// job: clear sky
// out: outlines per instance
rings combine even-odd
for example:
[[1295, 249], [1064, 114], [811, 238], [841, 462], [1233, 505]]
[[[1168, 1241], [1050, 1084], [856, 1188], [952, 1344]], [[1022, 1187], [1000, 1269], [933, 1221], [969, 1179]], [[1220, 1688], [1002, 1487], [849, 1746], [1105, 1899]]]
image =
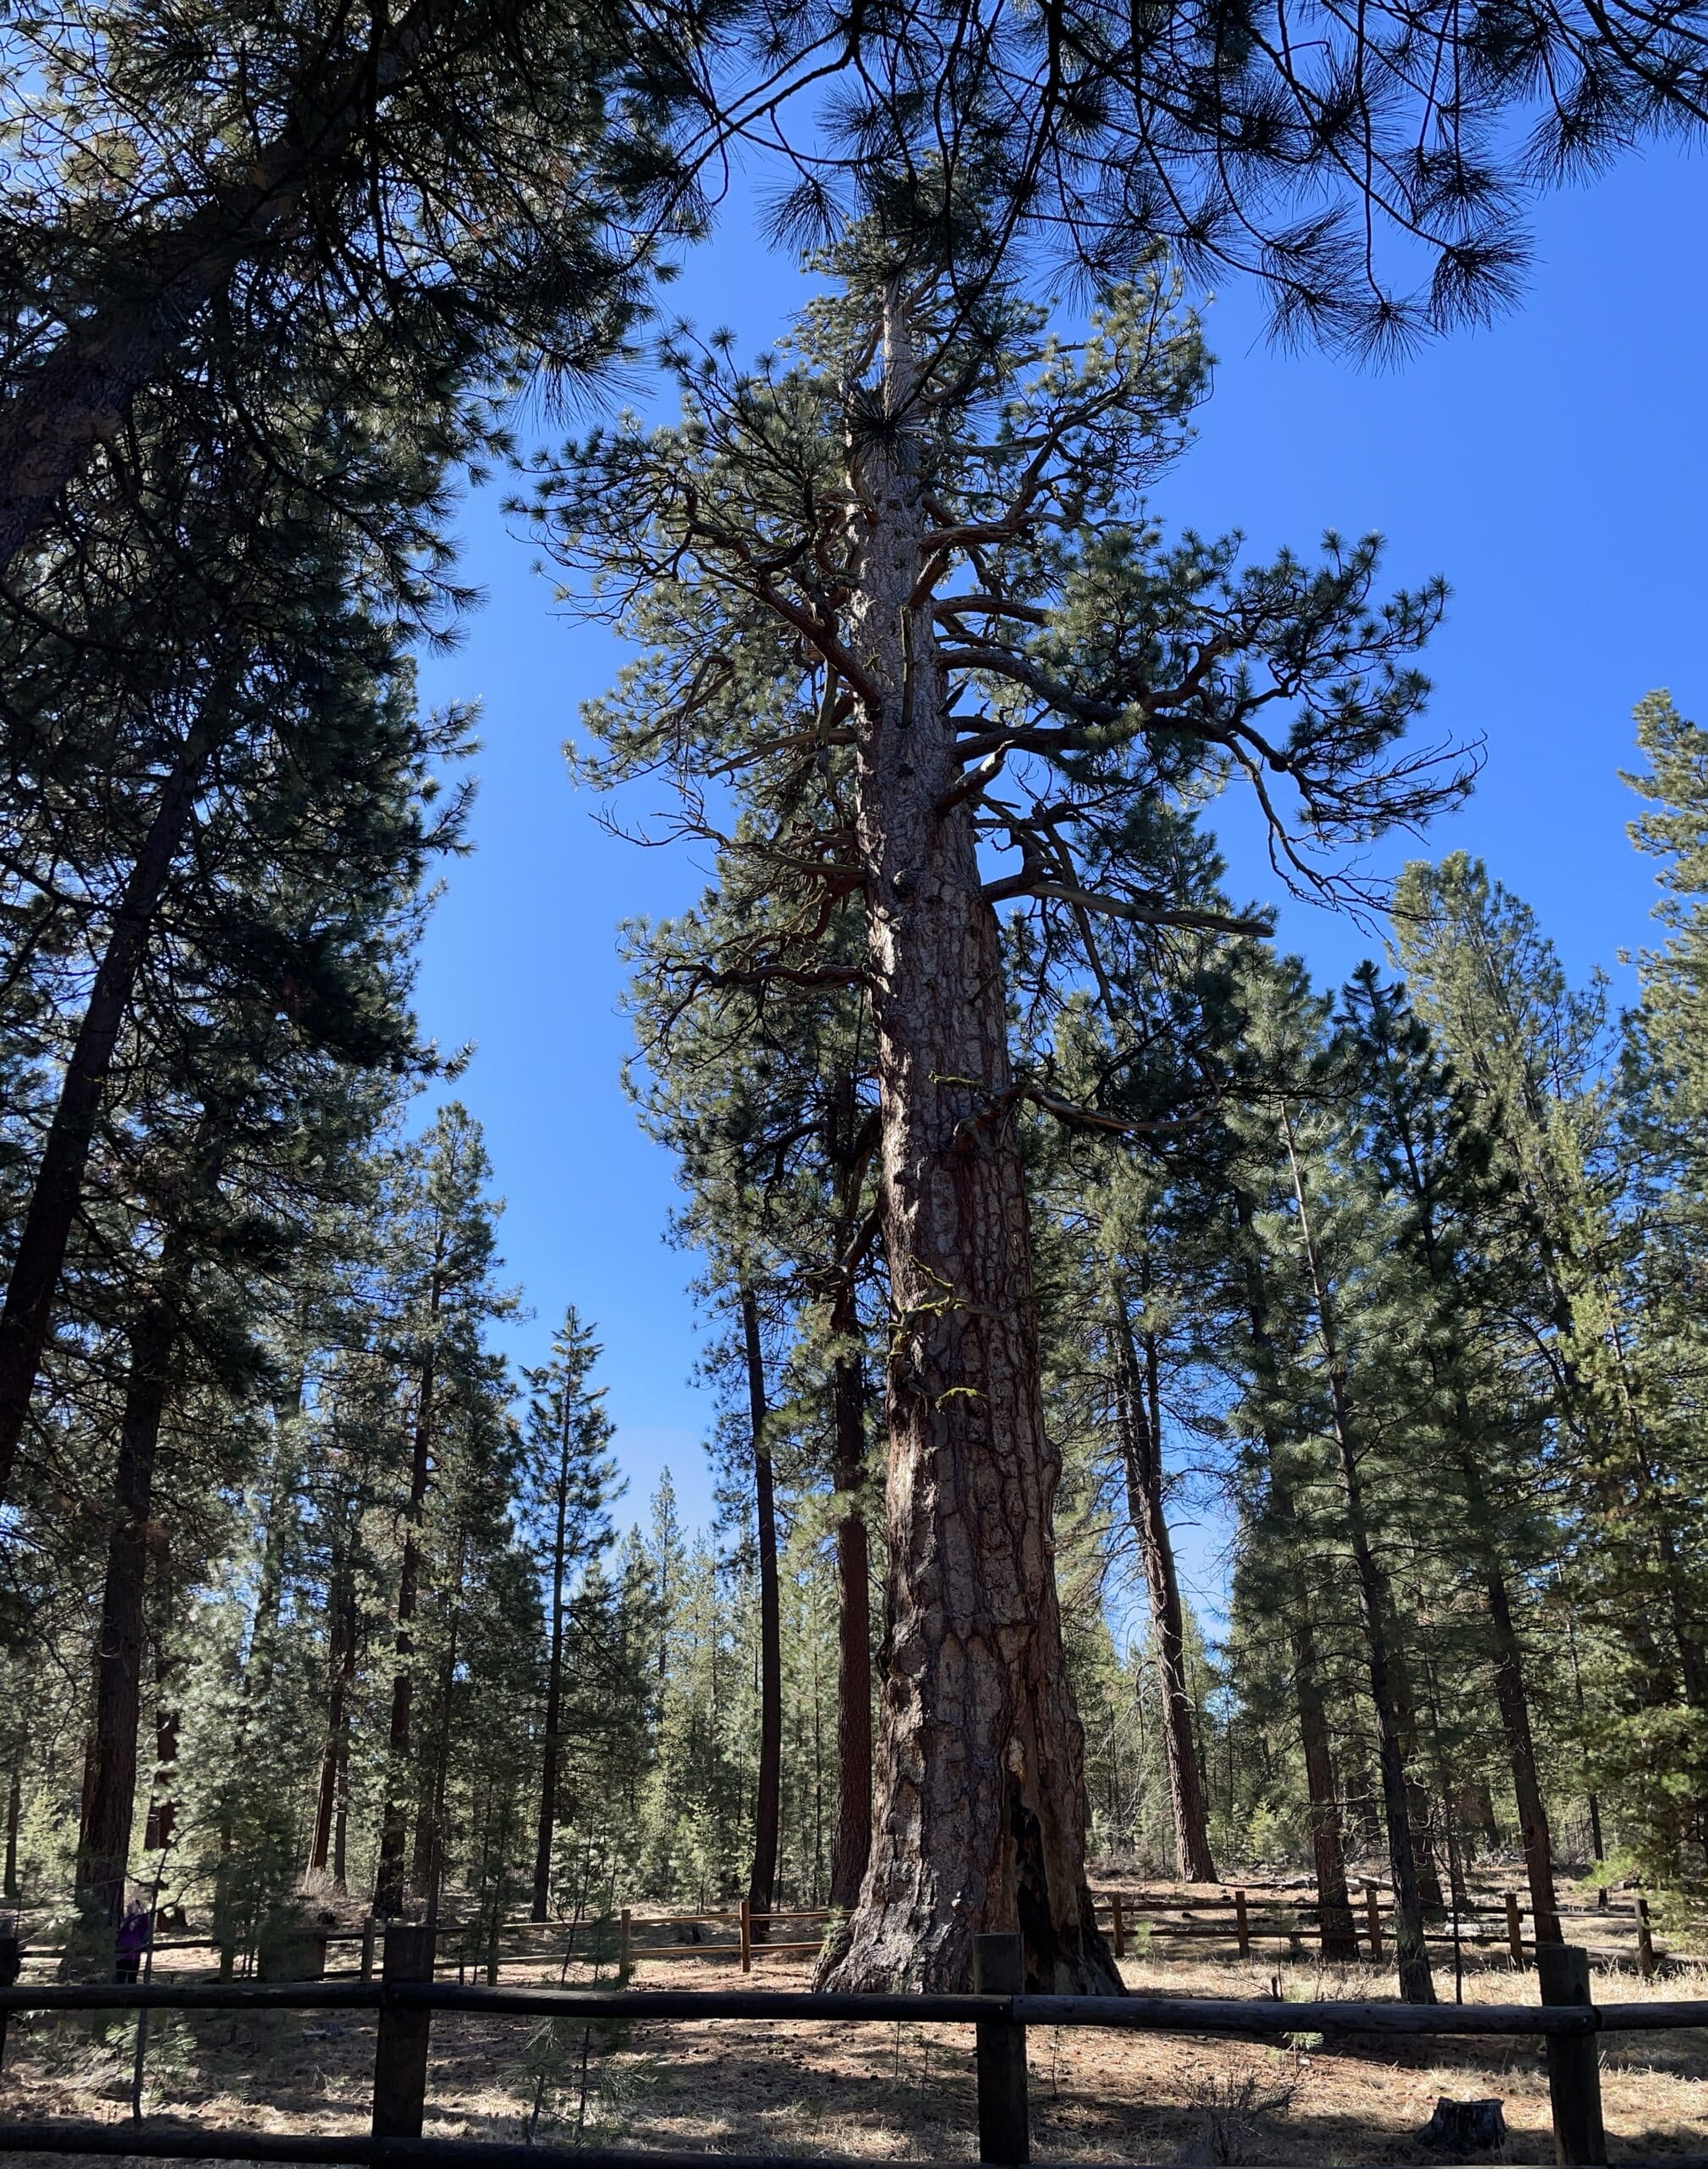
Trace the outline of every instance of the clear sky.
[[[1522, 305], [1493, 328], [1436, 345], [1398, 371], [1367, 374], [1322, 357], [1278, 354], [1263, 342], [1254, 297], [1232, 287], [1205, 312], [1217, 374], [1194, 446], [1155, 497], [1167, 519], [1212, 533], [1240, 527], [1261, 554], [1287, 541], [1310, 550], [1325, 528], [1386, 535], [1396, 583], [1443, 572], [1455, 591], [1448, 622], [1429, 652], [1436, 730], [1487, 739], [1488, 767], [1468, 807], [1386, 859], [1465, 847], [1537, 907], [1576, 977], [1601, 964], [1628, 990], [1618, 954], [1643, 941], [1653, 884], [1626, 839], [1631, 707], [1650, 688], [1669, 685], [1685, 713], [1708, 717], [1708, 613], [1703, 606], [1708, 477], [1700, 389], [1708, 358], [1708, 174], [1689, 158], [1655, 151], [1538, 208], [1539, 259]], [[513, 1330], [516, 1355], [535, 1361], [567, 1301], [596, 1323], [607, 1351], [602, 1369], [637, 1514], [668, 1462], [689, 1519], [710, 1513], [689, 1261], [664, 1245], [672, 1168], [638, 1131], [618, 1079], [625, 1039], [614, 928], [624, 914], [679, 909], [702, 885], [694, 863], [609, 838], [567, 780], [560, 752], [580, 702], [607, 684], [620, 653], [607, 635], [557, 616], [527, 543], [507, 533], [493, 493], [464, 509], [465, 572], [487, 595], [456, 652], [424, 665], [426, 698], [479, 698], [484, 708], [474, 856], [452, 867], [425, 943], [419, 1007], [441, 1044], [476, 1043], [459, 1095], [484, 1123], [506, 1211], [502, 1249], [536, 1316]], [[707, 330], [728, 324], [750, 353], [776, 336], [804, 287], [790, 263], [762, 249], [739, 204], [686, 267], [670, 305]], [[1370, 945], [1356, 927], [1321, 911], [1286, 906], [1279, 934], [1325, 980], [1341, 978]], [[1237, 891], [1273, 893], [1244, 821], [1225, 821]], [[1213, 1608], [1215, 1546], [1206, 1531], [1184, 1542], [1189, 1575]]]

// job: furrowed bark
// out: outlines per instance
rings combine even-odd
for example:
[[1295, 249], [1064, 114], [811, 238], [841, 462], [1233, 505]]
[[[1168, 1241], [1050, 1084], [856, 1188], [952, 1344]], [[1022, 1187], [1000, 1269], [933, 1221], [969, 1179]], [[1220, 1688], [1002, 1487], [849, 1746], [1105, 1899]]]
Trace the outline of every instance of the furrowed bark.
[[93, 1722], [85, 1769], [75, 1887], [114, 1928], [124, 1911], [136, 1789], [148, 1536], [158, 1445], [180, 1323], [180, 1302], [169, 1295], [147, 1301], [130, 1330], [127, 1383], [115, 1478], [117, 1517], [109, 1540], [96, 1664]]
[[213, 732], [205, 712], [189, 731], [163, 786], [152, 821], [125, 884], [64, 1073], [18, 1244], [0, 1317], [0, 1504], [7, 1495], [49, 1328], [107, 1079], [155, 915], [189, 823]]
[[[757, 1301], [751, 1289], [744, 1286], [740, 1295], [755, 1475], [757, 1540], [760, 1592], [760, 1733], [753, 1859], [748, 1893], [751, 1911], [768, 1915], [774, 1905], [779, 1829], [782, 1701], [779, 1594], [774, 1469], [766, 1434], [767, 1401]], [[768, 1939], [769, 1921], [761, 1918], [751, 1923], [754, 1940]]]
[[1160, 1430], [1161, 1404], [1154, 1343], [1147, 1338], [1142, 1355], [1134, 1334], [1124, 1290], [1114, 1290], [1112, 1323], [1117, 1379], [1117, 1409], [1131, 1525], [1140, 1547], [1149, 1601], [1152, 1640], [1162, 1717], [1164, 1754], [1175, 1839], [1177, 1876], [1187, 1883], [1211, 1883], [1217, 1878], [1208, 1837], [1206, 1793], [1185, 1670], [1185, 1638], [1178, 1574], [1164, 1506]]
[[895, 1316], [888, 1371], [886, 1661], [871, 1861], [846, 1937], [820, 1971], [823, 1985], [851, 1991], [903, 1984], [941, 1990], [970, 1986], [974, 1935], [1018, 1929], [1033, 1988], [1119, 1993], [1122, 1986], [1093, 1917], [1085, 1876], [1083, 1739], [1068, 1692], [1053, 1567], [1051, 1519], [1060, 1467], [1042, 1423], [1026, 1179], [1013, 1116], [998, 928], [982, 884], [965, 797], [937, 813], [961, 776], [928, 596], [917, 596], [928, 527], [911, 433], [913, 372], [904, 302], [893, 287], [884, 306], [882, 413], [851, 412], [849, 450], [858, 558], [847, 636], [871, 692], [856, 708], [858, 818], [880, 1093], [880, 1212]]

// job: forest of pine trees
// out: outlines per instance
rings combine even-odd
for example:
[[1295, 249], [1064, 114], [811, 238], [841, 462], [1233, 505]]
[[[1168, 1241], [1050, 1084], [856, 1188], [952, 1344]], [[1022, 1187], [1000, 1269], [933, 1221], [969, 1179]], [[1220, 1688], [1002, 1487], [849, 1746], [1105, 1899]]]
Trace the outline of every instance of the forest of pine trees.
[[[627, 14], [546, 0], [358, 9], [190, 0], [6, 17], [0, 376], [0, 1767], [5, 1904], [96, 1970], [137, 1894], [246, 1967], [315, 1903], [462, 1925], [472, 1955], [509, 1919], [594, 1919], [633, 1901], [833, 1906], [821, 1986], [965, 1986], [974, 1934], [1020, 1926], [1034, 1987], [1118, 1989], [1087, 1880], [1110, 1863], [1201, 1883], [1245, 1867], [1313, 1877], [1324, 1955], [1348, 1955], [1354, 1875], [1391, 1883], [1400, 1993], [1434, 1995], [1425, 1929], [1480, 1862], [1522, 1873], [1539, 1939], [1557, 1940], [1560, 1880], [1633, 1881], [1682, 1914], [1708, 1894], [1708, 737], [1657, 692], [1637, 708], [1631, 834], [1663, 897], [1631, 1006], [1579, 984], [1500, 867], [1423, 845], [1389, 890], [1364, 874], [1367, 846], [1425, 831], [1472, 790], [1475, 754], [1417, 739], [1444, 584], [1389, 591], [1374, 538], [1270, 557], [1160, 524], [1146, 494], [1214, 412], [1193, 291], [1208, 272], [1254, 281], [1286, 334], [1389, 356], [1508, 299], [1522, 262], [1522, 193], [1703, 110], [1688, 8], [1631, 47], [1599, 8], [1397, 10], [1326, 30], [1328, 74], [1209, 8], [1198, 31], [923, 5], [885, 19], [731, 4]], [[419, 1028], [413, 985], [441, 879], [469, 842], [473, 710], [424, 708], [416, 670], [470, 608], [452, 532], [459, 489], [505, 470], [509, 523], [632, 657], [566, 732], [590, 794], [646, 781], [707, 885], [678, 916], [624, 919], [634, 1113], [679, 1180], [672, 1237], [700, 1306], [717, 1509], [707, 1527], [626, 1490], [602, 1382], [597, 1289], [511, 1286], [475, 1084]], [[651, 319], [655, 286], [715, 219], [718, 165], [738, 139], [783, 165], [775, 235], [803, 244], [810, 300], [758, 363]], [[1329, 986], [1271, 938], [1283, 891], [1359, 915], [1369, 959]], [[632, 377], [644, 346], [679, 408], [533, 448], [524, 433]], [[1264, 839], [1266, 893], [1239, 895], [1215, 833], [1224, 791]], [[787, 141], [834, 47], [860, 87]], [[528, 1305], [556, 1325], [543, 1362], [517, 1366], [513, 1329]]]
[[[169, 1157], [181, 1115], [163, 1087], [98, 1146], [112, 1167], [158, 1168], [152, 1196], [106, 1184], [100, 1212], [149, 1215], [122, 1253], [91, 1214], [55, 1347], [53, 1396], [14, 1510], [3, 1700], [6, 1897], [94, 1939], [139, 1884], [249, 1954], [316, 1892], [465, 1921], [476, 1941], [502, 1919], [592, 1917], [629, 1901], [851, 1904], [870, 1838], [874, 1696], [884, 1693], [880, 1421], [888, 1279], [872, 1218], [872, 1052], [858, 998], [841, 989], [663, 1018], [658, 958], [717, 923], [714, 897], [691, 925], [648, 930], [635, 992], [642, 1112], [679, 1159], [720, 1403], [718, 1526], [685, 1530], [667, 1478], [650, 1502], [624, 1498], [598, 1382], [597, 1330], [568, 1306], [546, 1364], [517, 1376], [496, 1345], [510, 1309], [480, 1126], [456, 1101], [410, 1121], [396, 1093], [330, 1073], [288, 1148], [246, 1070], [191, 1113], [200, 1162]], [[1243, 936], [1170, 931], [1166, 948], [1106, 957], [1112, 1003], [1070, 995], [1049, 1023], [1016, 1018], [1015, 1051], [1050, 1088], [1021, 1129], [1037, 1229], [1045, 1409], [1061, 1463], [1056, 1567], [1095, 1858], [1197, 1881], [1255, 1866], [1315, 1872], [1327, 1938], [1346, 1926], [1349, 1863], [1378, 1861], [1421, 1927], [1450, 1880], [1490, 1857], [1521, 1864], [1544, 1925], [1565, 1868], [1699, 1900], [1708, 1886], [1701, 1544], [1708, 1474], [1697, 1410], [1702, 1104], [1691, 1062], [1706, 740], [1657, 696], [1640, 709], [1639, 846], [1666, 854], [1668, 919], [1634, 1014], [1613, 1016], [1600, 985], [1572, 989], [1529, 909], [1462, 856], [1407, 867], [1385, 950], [1334, 990]], [[1193, 1604], [1219, 1578], [1204, 1534], [1232, 1562], [1226, 1620]]]

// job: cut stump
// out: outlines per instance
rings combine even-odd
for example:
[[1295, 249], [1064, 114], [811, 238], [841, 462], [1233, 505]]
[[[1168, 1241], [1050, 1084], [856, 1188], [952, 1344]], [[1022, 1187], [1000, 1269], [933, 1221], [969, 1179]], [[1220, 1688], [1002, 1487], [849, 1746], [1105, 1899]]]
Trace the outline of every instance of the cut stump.
[[1503, 2150], [1509, 2138], [1500, 2099], [1458, 2100], [1439, 2096], [1434, 2112], [1420, 2135], [1420, 2142], [1456, 2158], [1478, 2153]]

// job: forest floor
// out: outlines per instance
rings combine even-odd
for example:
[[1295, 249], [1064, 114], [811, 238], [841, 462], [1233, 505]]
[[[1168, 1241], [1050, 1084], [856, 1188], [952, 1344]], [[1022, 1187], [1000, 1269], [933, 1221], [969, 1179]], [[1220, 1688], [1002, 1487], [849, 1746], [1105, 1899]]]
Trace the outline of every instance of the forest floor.
[[[563, 2023], [443, 2013], [434, 2020], [427, 2130], [433, 2136], [522, 2138], [537, 2094], [541, 2142], [937, 2161], [972, 2159], [975, 2124], [972, 2038], [965, 2027], [650, 2021], [614, 2044]], [[1553, 2158], [1540, 2041], [1339, 2039], [1284, 2047], [1173, 2035], [1033, 2028], [1029, 2041], [1033, 2154], [1039, 2161], [1304, 2165], [1402, 2164], [1434, 2159], [1418, 2138], [1439, 2097], [1501, 2099], [1516, 2163]], [[156, 2015], [150, 2035], [145, 2105], [150, 2112], [229, 2127], [330, 2133], [367, 2128], [374, 2025], [364, 2014], [253, 2015]], [[1708, 2031], [1605, 2036], [1601, 2047], [1605, 2121], [1615, 2163], [1708, 2151]], [[64, 2116], [117, 2121], [128, 2113], [136, 2021], [39, 2015], [14, 2021], [0, 2093], [5, 2121]], [[1129, 1989], [1158, 1994], [1348, 1999], [1392, 1995], [1390, 1968], [1288, 1958], [1279, 1939], [1247, 1958], [1213, 1935], [1167, 1954], [1159, 1935], [1138, 1934], [1122, 1969]], [[1578, 1919], [1567, 1934], [1603, 1952], [1593, 1980], [1595, 2000], [1708, 1996], [1708, 1961], [1672, 1960], [1651, 1984], [1622, 1951], [1617, 1924]], [[1465, 1950], [1464, 1998], [1475, 2002], [1535, 2001], [1536, 1981], [1488, 1939]], [[745, 1986], [732, 1956], [683, 1953], [637, 1962], [635, 1987]], [[591, 1979], [585, 1965], [529, 1955], [519, 1936], [506, 1946], [503, 1983]], [[780, 1954], [757, 1958], [751, 1986], [806, 1987], [811, 1958]], [[1450, 1951], [1437, 1961], [1438, 1987], [1453, 1994]], [[340, 1971], [354, 1955], [335, 1945]]]

